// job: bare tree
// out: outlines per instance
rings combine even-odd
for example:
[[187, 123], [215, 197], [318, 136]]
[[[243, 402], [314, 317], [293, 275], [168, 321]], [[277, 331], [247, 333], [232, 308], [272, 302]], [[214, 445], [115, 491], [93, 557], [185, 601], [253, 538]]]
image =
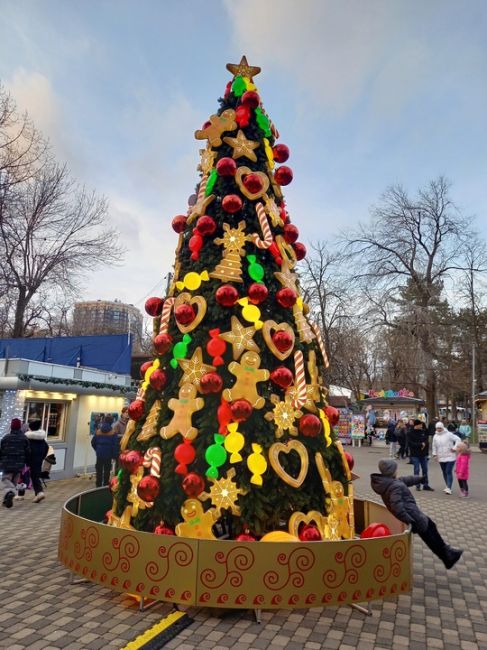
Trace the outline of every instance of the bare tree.
[[87, 272], [103, 265], [116, 262], [121, 253], [116, 232], [106, 226], [108, 215], [106, 200], [76, 184], [65, 167], [55, 163], [49, 148], [35, 130], [26, 117], [17, 114], [11, 99], [3, 93], [0, 111], [0, 168], [4, 181], [0, 188], [0, 288], [3, 297], [8, 297], [12, 336], [19, 337], [26, 335], [33, 320], [40, 317], [38, 309], [42, 304], [35, 300], [41, 290], [45, 292], [60, 290], [67, 296], [77, 290], [81, 279]]
[[[442, 176], [418, 192], [413, 200], [401, 186], [393, 186], [386, 190], [380, 203], [372, 209], [371, 221], [343, 237], [344, 249], [354, 267], [353, 277], [361, 282], [368, 302], [368, 320], [378, 325], [383, 324], [390, 328], [401, 328], [405, 325], [397, 318], [407, 304], [410, 316], [408, 327], [413, 323], [412, 333], [419, 346], [421, 354], [421, 377], [425, 390], [428, 408], [432, 415], [435, 411], [437, 386], [437, 343], [434, 329], [435, 321], [433, 313], [446, 284], [460, 271], [466, 269], [465, 245], [475, 237], [470, 229], [470, 220], [461, 215], [449, 196], [449, 183]], [[486, 268], [485, 257], [477, 259], [471, 271], [476, 273]]]

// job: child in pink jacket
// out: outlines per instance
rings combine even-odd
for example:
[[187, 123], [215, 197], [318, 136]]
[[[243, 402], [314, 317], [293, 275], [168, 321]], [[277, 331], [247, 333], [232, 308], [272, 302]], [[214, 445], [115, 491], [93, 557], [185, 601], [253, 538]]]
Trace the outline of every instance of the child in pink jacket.
[[455, 469], [456, 474], [462, 497], [469, 497], [469, 491], [468, 484], [471, 452], [468, 445], [462, 442], [456, 444], [455, 450], [457, 453], [457, 459]]

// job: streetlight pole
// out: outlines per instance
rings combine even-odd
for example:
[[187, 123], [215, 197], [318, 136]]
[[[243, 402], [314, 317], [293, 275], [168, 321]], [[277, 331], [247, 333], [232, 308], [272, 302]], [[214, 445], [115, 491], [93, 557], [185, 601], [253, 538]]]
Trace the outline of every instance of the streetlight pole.
[[471, 407], [471, 415], [472, 437], [472, 442], [477, 444], [477, 428], [476, 405], [475, 399], [476, 393], [476, 350], [475, 343], [472, 343], [472, 384]]

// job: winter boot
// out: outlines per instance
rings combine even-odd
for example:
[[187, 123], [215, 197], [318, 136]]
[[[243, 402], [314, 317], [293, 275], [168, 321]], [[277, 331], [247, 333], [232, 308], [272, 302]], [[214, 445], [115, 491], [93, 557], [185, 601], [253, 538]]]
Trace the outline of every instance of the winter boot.
[[13, 504], [13, 500], [16, 493], [12, 491], [8, 491], [5, 495], [3, 499], [2, 505], [7, 508], [12, 508]]
[[457, 549], [449, 546], [445, 546], [442, 559], [443, 559], [444, 564], [447, 569], [451, 569], [461, 557], [463, 553], [463, 549]]

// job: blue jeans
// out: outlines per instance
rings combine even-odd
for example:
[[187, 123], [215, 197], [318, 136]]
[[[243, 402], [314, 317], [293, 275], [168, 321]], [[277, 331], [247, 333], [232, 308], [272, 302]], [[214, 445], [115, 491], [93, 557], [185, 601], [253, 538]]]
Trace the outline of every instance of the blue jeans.
[[448, 461], [446, 462], [440, 462], [440, 464], [444, 479], [446, 484], [448, 488], [452, 489], [453, 479], [453, 469], [456, 461]]
[[428, 461], [427, 457], [423, 456], [419, 457], [411, 456], [411, 460], [414, 466], [414, 475], [419, 475], [421, 466], [422, 474], [425, 478], [424, 486], [428, 486]]

